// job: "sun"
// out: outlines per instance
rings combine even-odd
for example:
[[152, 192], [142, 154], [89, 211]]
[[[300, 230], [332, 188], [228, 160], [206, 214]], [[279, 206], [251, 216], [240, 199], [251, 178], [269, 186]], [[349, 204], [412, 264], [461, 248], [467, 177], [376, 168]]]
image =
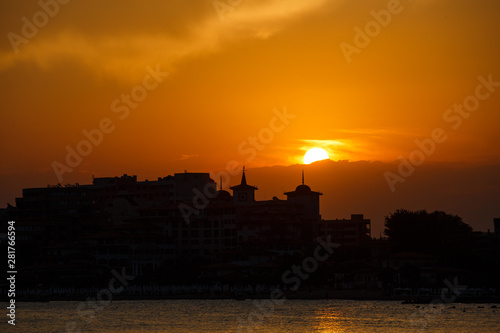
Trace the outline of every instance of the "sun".
[[312, 148], [305, 153], [304, 158], [304, 164], [309, 164], [316, 161], [322, 160], [329, 159], [328, 153], [323, 149], [321, 148]]

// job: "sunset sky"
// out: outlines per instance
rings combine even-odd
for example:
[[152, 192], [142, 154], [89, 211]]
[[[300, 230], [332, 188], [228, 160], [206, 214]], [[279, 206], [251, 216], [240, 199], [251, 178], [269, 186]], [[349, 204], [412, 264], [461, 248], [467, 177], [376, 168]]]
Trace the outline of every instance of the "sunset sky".
[[[82, 131], [98, 128], [104, 119], [109, 119], [107, 134], [71, 172], [64, 172], [62, 183], [91, 183], [91, 177], [137, 174], [140, 179], [153, 178], [184, 171], [211, 172], [223, 169], [233, 160], [249, 169], [301, 163], [307, 148], [323, 147], [333, 160], [384, 162], [392, 166], [400, 156], [406, 158], [417, 148], [415, 141], [430, 138], [434, 128], [442, 128], [447, 137], [425, 161], [422, 167], [437, 163], [492, 165], [500, 164], [500, 85], [480, 88], [489, 96], [454, 129], [454, 122], [444, 120], [447, 110], [476, 94], [480, 76], [500, 83], [500, 2], [493, 0], [334, 1], [320, 0], [223, 0], [214, 2], [210, 0], [82, 1], [42, 0], [49, 14], [44, 14], [39, 1], [2, 1], [0, 5], [0, 88], [1, 93], [0, 134], [0, 207], [13, 202], [24, 187], [36, 187], [61, 182], [53, 169], [54, 161], [66, 165], [67, 145], [74, 150], [85, 137]], [[132, 93], [140, 99], [128, 105], [120, 99]], [[348, 45], [357, 50], [347, 56], [340, 45]], [[366, 30], [370, 29], [361, 46], [358, 32]], [[250, 137], [256, 137], [259, 149], [253, 148]], [[377, 180], [385, 183], [382, 167]], [[275, 120], [284, 112], [289, 118]]]

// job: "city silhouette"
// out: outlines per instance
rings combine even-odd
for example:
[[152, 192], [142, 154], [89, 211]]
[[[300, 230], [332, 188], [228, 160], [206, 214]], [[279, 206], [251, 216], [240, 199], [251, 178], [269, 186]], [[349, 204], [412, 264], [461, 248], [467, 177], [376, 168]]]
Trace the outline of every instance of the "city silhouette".
[[398, 210], [386, 217], [384, 236], [371, 234], [371, 221], [358, 211], [348, 219], [325, 220], [320, 213], [320, 197], [328, 194], [313, 190], [306, 184], [304, 170], [297, 178], [299, 185], [292, 191], [285, 192], [286, 199], [255, 200], [255, 194], [259, 187], [248, 184], [247, 172], [243, 166], [240, 183], [230, 186], [231, 194], [213, 180], [208, 173], [178, 173], [151, 181], [138, 181], [135, 175], [94, 178], [91, 185], [49, 185], [43, 188], [26, 188], [13, 206], [2, 209], [2, 224], [15, 221], [17, 233], [17, 259], [24, 264], [17, 283], [19, 299], [32, 300], [76, 299], [103, 285], [118, 272], [131, 280], [120, 298], [202, 298], [265, 297], [265, 290], [278, 285], [289, 298], [313, 298], [426, 299], [440, 292], [444, 281], [457, 279], [468, 288], [459, 300], [493, 299], [498, 296], [500, 219], [494, 219], [494, 232], [474, 232], [460, 217], [437, 211], [432, 213]]

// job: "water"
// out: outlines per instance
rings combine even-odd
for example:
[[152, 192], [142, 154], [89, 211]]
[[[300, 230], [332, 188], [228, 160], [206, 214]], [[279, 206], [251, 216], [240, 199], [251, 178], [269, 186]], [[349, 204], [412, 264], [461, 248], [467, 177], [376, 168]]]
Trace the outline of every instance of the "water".
[[257, 300], [165, 300], [161, 301], [114, 301], [96, 310], [88, 307], [83, 302], [17, 303], [16, 327], [6, 324], [6, 315], [0, 324], [0, 332], [160, 332], [253, 332], [246, 327], [256, 332], [326, 332], [332, 333], [355, 332], [479, 332], [483, 333], [500, 332], [500, 308], [492, 309], [492, 304], [436, 304], [435, 308], [431, 305], [402, 305], [398, 302], [392, 301], [305, 300], [286, 300], [270, 307], [271, 301]]

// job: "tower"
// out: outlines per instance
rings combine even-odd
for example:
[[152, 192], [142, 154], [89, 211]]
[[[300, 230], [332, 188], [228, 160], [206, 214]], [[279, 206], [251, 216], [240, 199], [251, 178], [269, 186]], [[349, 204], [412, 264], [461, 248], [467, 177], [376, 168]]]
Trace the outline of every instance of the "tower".
[[247, 184], [245, 172], [245, 167], [243, 167], [243, 171], [241, 180], [241, 184], [230, 187], [231, 190], [233, 190], [233, 201], [236, 206], [250, 206], [254, 204], [255, 200], [255, 192], [258, 188]]
[[302, 184], [296, 187], [295, 191], [286, 192], [284, 193], [287, 197], [287, 201], [288, 201], [300, 204], [302, 207], [302, 217], [306, 219], [316, 220], [320, 220], [319, 201], [319, 197], [323, 194], [320, 192], [312, 191], [310, 187], [304, 184], [304, 172], [302, 169]]

